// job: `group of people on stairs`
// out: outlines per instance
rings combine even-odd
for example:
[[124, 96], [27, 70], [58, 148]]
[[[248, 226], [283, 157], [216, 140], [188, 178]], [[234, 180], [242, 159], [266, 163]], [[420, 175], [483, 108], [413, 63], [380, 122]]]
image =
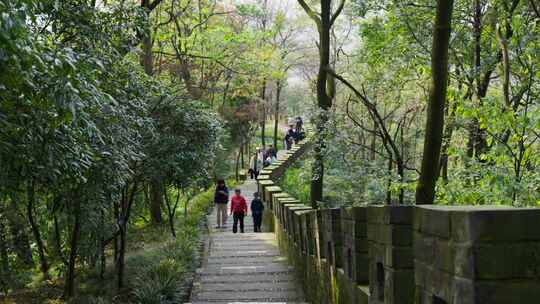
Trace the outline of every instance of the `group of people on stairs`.
[[[248, 214], [248, 207], [247, 202], [240, 189], [235, 189], [233, 195], [229, 198], [229, 191], [223, 179], [217, 181], [214, 197], [214, 202], [216, 207], [217, 223], [216, 229], [226, 228], [226, 224], [228, 216], [233, 216], [233, 225], [232, 229], [233, 233], [237, 233], [239, 228], [240, 232], [244, 234], [244, 219]], [[256, 179], [262, 169], [272, 164], [277, 161], [277, 148], [270, 144], [268, 147], [258, 148], [250, 160], [248, 173], [252, 179]], [[305, 137], [303, 127], [303, 122], [301, 117], [296, 117], [293, 122], [289, 122], [289, 128], [285, 136], [285, 146], [287, 150], [291, 149], [293, 144], [297, 144]], [[254, 226], [254, 232], [261, 232], [261, 228], [264, 206], [256, 191], [253, 200], [251, 201], [250, 208]], [[230, 199], [230, 211], [227, 207]]]
[[[277, 160], [277, 148], [272, 145], [267, 146], [269, 147], [264, 146], [256, 149], [256, 153], [250, 158], [248, 173], [251, 179], [256, 179], [260, 171], [264, 168], [276, 162]], [[301, 117], [297, 117], [295, 120], [295, 124], [290, 124], [288, 129], [284, 138], [284, 145], [288, 151], [292, 148], [293, 144], [297, 144], [305, 138], [305, 133], [303, 129], [303, 123]]]
[[[244, 219], [248, 214], [247, 202], [240, 189], [236, 188], [234, 194], [230, 199], [231, 200], [229, 215], [233, 216], [233, 225], [232, 229], [233, 233], [237, 233], [239, 228], [241, 233], [244, 233]], [[228, 216], [227, 206], [229, 201], [229, 191], [224, 180], [220, 179], [217, 184], [214, 197], [214, 202], [216, 206], [217, 229], [225, 229]], [[264, 209], [264, 205], [259, 197], [259, 195], [256, 191], [254, 194], [254, 198], [251, 202], [250, 208], [254, 226], [254, 232], [261, 232], [262, 218]]]
[[248, 173], [251, 179], [256, 179], [260, 171], [261, 170], [277, 161], [277, 150], [272, 146], [274, 145], [269, 145], [267, 149], [266, 147], [256, 149], [256, 153], [250, 158]]

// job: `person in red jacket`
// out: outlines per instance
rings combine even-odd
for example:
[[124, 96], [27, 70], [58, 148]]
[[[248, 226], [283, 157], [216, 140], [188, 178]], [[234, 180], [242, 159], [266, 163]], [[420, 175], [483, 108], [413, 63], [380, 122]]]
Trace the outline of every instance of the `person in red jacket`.
[[237, 233], [237, 228], [239, 222], [240, 224], [240, 232], [244, 234], [244, 218], [247, 214], [247, 204], [245, 198], [241, 194], [241, 189], [235, 189], [235, 195], [231, 199], [231, 205], [230, 214], [232, 215], [234, 220], [233, 225], [233, 233]]

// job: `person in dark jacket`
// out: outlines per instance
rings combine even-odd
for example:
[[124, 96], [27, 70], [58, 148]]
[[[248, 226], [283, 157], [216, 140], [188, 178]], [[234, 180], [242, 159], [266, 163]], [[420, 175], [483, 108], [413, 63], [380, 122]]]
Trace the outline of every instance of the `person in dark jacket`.
[[269, 145], [268, 152], [266, 153], [268, 153], [267, 157], [269, 156], [271, 158], [277, 158], [277, 152], [276, 148], [272, 145]]
[[227, 206], [229, 199], [229, 191], [223, 179], [219, 179], [217, 183], [216, 189], [214, 195], [214, 202], [216, 207], [217, 227], [215, 228], [224, 228], [227, 220]]
[[291, 149], [293, 144], [297, 139], [297, 134], [294, 129], [292, 124], [290, 126], [285, 136], [285, 141], [286, 149], [289, 150]]
[[295, 124], [295, 129], [296, 133], [301, 134], [299, 133], [303, 132], [303, 121], [301, 117], [299, 115], [295, 120], [296, 126]]
[[260, 193], [256, 192], [253, 194], [254, 198], [251, 203], [251, 211], [253, 219], [254, 227], [254, 232], [262, 232], [261, 230], [262, 218], [264, 209], [264, 205], [260, 198], [259, 199], [259, 194]]

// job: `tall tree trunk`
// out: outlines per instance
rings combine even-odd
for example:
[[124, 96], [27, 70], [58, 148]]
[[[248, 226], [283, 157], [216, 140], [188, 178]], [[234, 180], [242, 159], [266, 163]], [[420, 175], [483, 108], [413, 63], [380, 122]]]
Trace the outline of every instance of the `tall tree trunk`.
[[[103, 228], [100, 230], [99, 247], [99, 260], [100, 258], [99, 275], [100, 279], [104, 279], [106, 268], [105, 244], [104, 232]], [[105, 213], [102, 209], [100, 212], [100, 223], [102, 228], [105, 227]]]
[[163, 187], [161, 181], [157, 180], [153, 180], [150, 185], [150, 200], [149, 204], [151, 219], [152, 223], [159, 224], [163, 222], [162, 216], [162, 212], [161, 207], [163, 204], [163, 195], [162, 191]]
[[140, 60], [146, 74], [151, 76], [153, 73], [153, 52], [152, 54], [153, 43], [152, 30], [150, 14], [163, 0], [153, 0], [155, 1], [147, 0], [140, 0], [141, 7], [146, 14], [146, 31], [145, 35], [142, 39], [142, 52]]
[[327, 112], [332, 105], [332, 101], [328, 93], [328, 74], [327, 69], [329, 68], [330, 56], [330, 44], [331, 16], [331, 0], [321, 0], [320, 26], [319, 29], [319, 58], [320, 62], [318, 71], [316, 87], [318, 106], [320, 111], [316, 123], [316, 131], [317, 129], [316, 143], [314, 149], [314, 160], [312, 168], [312, 176], [310, 190], [310, 203], [315, 209], [318, 205], [318, 202], [322, 201], [323, 197], [324, 161], [325, 140], [324, 135], [328, 116]]
[[235, 167], [235, 180], [238, 181], [239, 181], [239, 161], [240, 159], [241, 149], [239, 149], [237, 155], [236, 154]]
[[[176, 238], [176, 233], [174, 225], [174, 219], [176, 211], [177, 203], [173, 206], [170, 200], [170, 198], [166, 190], [166, 187], [164, 187], [164, 199], [167, 207], [168, 219], [169, 227], [173, 238]], [[178, 196], [176, 197], [179, 197], [179, 193]], [[178, 201], [179, 200], [175, 201], [178, 202]]]
[[244, 168], [245, 168], [244, 151], [244, 144], [243, 142], [240, 146], [240, 160], [242, 170]]
[[150, 26], [149, 24], [148, 26], [148, 33], [144, 36], [142, 44], [143, 50], [143, 52], [141, 56], [141, 62], [144, 68], [144, 70], [147, 75], [153, 75], [153, 55], [152, 50], [153, 46], [153, 42], [150, 31], [151, 31]]
[[4, 222], [3, 216], [0, 213], [0, 287], [3, 292], [7, 294], [9, 288], [10, 280], [10, 270], [8, 253], [7, 242], [7, 237], [5, 233], [7, 231]]
[[[489, 84], [489, 80], [486, 82], [482, 81], [482, 77], [480, 72], [481, 68], [481, 55], [482, 19], [482, 5], [480, 0], [475, 0], [474, 3], [473, 31], [474, 41], [474, 70], [476, 85], [476, 95], [478, 100], [479, 106], [482, 106], [483, 100], [487, 93], [487, 88]], [[474, 117], [469, 128], [469, 138], [467, 144], [467, 154], [469, 158], [478, 157], [484, 152], [487, 145], [485, 130], [481, 128], [478, 119]], [[491, 73], [487, 72], [489, 76]]]
[[56, 253], [58, 257], [66, 266], [68, 265], [68, 261], [66, 260], [62, 251], [62, 242], [61, 237], [60, 228], [57, 215], [55, 212], [53, 215], [53, 217], [54, 233]]
[[455, 111], [458, 104], [454, 104], [450, 110], [447, 116], [447, 124], [444, 132], [442, 148], [441, 149], [441, 155], [439, 167], [440, 171], [439, 173], [443, 180], [445, 184], [449, 182], [448, 171], [448, 157], [449, 159], [448, 151], [450, 147], [454, 130], [456, 125], [455, 120]]
[[273, 144], [276, 150], [278, 149], [278, 140], [279, 120], [280, 106], [281, 86], [281, 82], [279, 79], [276, 83], [276, 99], [275, 110], [274, 125], [274, 129]]
[[124, 224], [120, 225], [120, 233], [119, 250], [117, 268], [117, 286], [119, 289], [123, 288], [124, 284], [125, 264], [125, 250], [127, 233], [126, 232], [126, 226], [127, 225]]
[[26, 226], [26, 221], [22, 215], [18, 212], [16, 200], [18, 199], [14, 196], [10, 196], [10, 201], [7, 219], [8, 225], [10, 229], [12, 236], [12, 240], [15, 253], [20, 260], [27, 266], [33, 266], [34, 264], [31, 246], [27, 233]]
[[265, 148], [266, 142], [266, 137], [265, 133], [266, 125], [266, 81], [264, 81], [263, 86], [261, 90], [262, 110], [261, 130], [261, 144], [263, 148]]
[[122, 289], [124, 287], [125, 267], [125, 255], [127, 239], [127, 227], [129, 220], [131, 209], [138, 187], [138, 182], [134, 181], [131, 192], [128, 196], [129, 189], [127, 185], [122, 197], [119, 222], [120, 238], [118, 254], [117, 271], [117, 285], [118, 289]]
[[69, 256], [68, 269], [64, 294], [65, 298], [69, 299], [73, 297], [75, 293], [75, 287], [76, 265], [77, 253], [80, 234], [80, 213], [81, 211], [79, 198], [77, 196], [74, 201], [74, 207], [73, 212], [74, 220], [72, 229], [72, 233], [70, 243], [70, 252]]
[[392, 181], [393, 160], [392, 154], [389, 154], [389, 157], [387, 167], [387, 172], [388, 176], [387, 181], [386, 202], [387, 205], [390, 205], [392, 201], [391, 189]]
[[[113, 255], [114, 259], [115, 267], [117, 267], [118, 261], [118, 254], [119, 250], [118, 241], [118, 234], [115, 234], [113, 240]], [[119, 204], [118, 204], [115, 202], [113, 202], [114, 210], [114, 220], [117, 224], [120, 217], [119, 210]]]
[[44, 246], [39, 229], [38, 225], [35, 221], [33, 213], [34, 213], [35, 195], [35, 191], [34, 186], [32, 181], [32, 185], [28, 185], [28, 195], [27, 212], [28, 220], [30, 224], [36, 243], [38, 253], [40, 262], [40, 268], [43, 275], [43, 279], [48, 279], [49, 277], [48, 270], [49, 272], [49, 266], [45, 255], [45, 251]]
[[439, 165], [444, 125], [444, 113], [448, 81], [448, 52], [451, 29], [451, 25], [453, 6], [453, 0], [439, 0], [437, 7], [437, 13], [435, 21], [433, 38], [432, 53], [432, 84], [427, 111], [427, 116], [423, 154], [421, 171], [416, 191], [416, 204], [433, 204], [435, 197], [435, 188], [439, 173]]
[[[482, 1], [478, 0], [475, 0], [474, 5], [474, 14], [473, 31], [475, 39], [475, 63], [474, 61], [476, 76], [476, 94], [481, 107], [483, 103], [483, 99], [487, 96], [487, 92], [492, 79], [491, 75], [494, 71], [497, 62], [504, 60], [504, 55], [501, 49], [497, 54], [497, 61], [492, 63], [494, 65], [486, 71], [483, 75], [480, 74], [481, 66], [481, 45], [482, 23]], [[479, 156], [484, 153], [489, 149], [487, 142], [487, 133], [486, 129], [481, 127], [478, 120], [474, 118], [469, 133], [469, 139], [467, 145], [467, 155], [481, 160]], [[513, 36], [512, 21], [512, 17], [520, 2], [520, 0], [513, 0], [509, 3], [508, 9], [505, 13], [507, 20], [505, 27], [505, 33], [504, 37], [507, 42]]]

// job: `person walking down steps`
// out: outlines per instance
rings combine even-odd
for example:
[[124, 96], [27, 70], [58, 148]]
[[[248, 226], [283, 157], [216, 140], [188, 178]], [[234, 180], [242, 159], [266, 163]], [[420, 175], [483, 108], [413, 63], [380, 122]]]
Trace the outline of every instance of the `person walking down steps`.
[[237, 233], [238, 223], [240, 226], [240, 232], [244, 234], [244, 218], [247, 214], [247, 204], [245, 198], [241, 194], [241, 190], [236, 188], [235, 194], [231, 199], [231, 214], [234, 220], [233, 225], [233, 233]]
[[253, 220], [254, 226], [254, 232], [261, 232], [262, 218], [264, 209], [264, 205], [259, 197], [259, 194], [260, 193], [256, 192], [253, 194], [254, 198], [251, 203], [251, 212]]
[[216, 228], [225, 228], [227, 220], [227, 206], [229, 199], [229, 191], [223, 179], [218, 180], [214, 196], [214, 201], [216, 209], [217, 216], [217, 224]]

